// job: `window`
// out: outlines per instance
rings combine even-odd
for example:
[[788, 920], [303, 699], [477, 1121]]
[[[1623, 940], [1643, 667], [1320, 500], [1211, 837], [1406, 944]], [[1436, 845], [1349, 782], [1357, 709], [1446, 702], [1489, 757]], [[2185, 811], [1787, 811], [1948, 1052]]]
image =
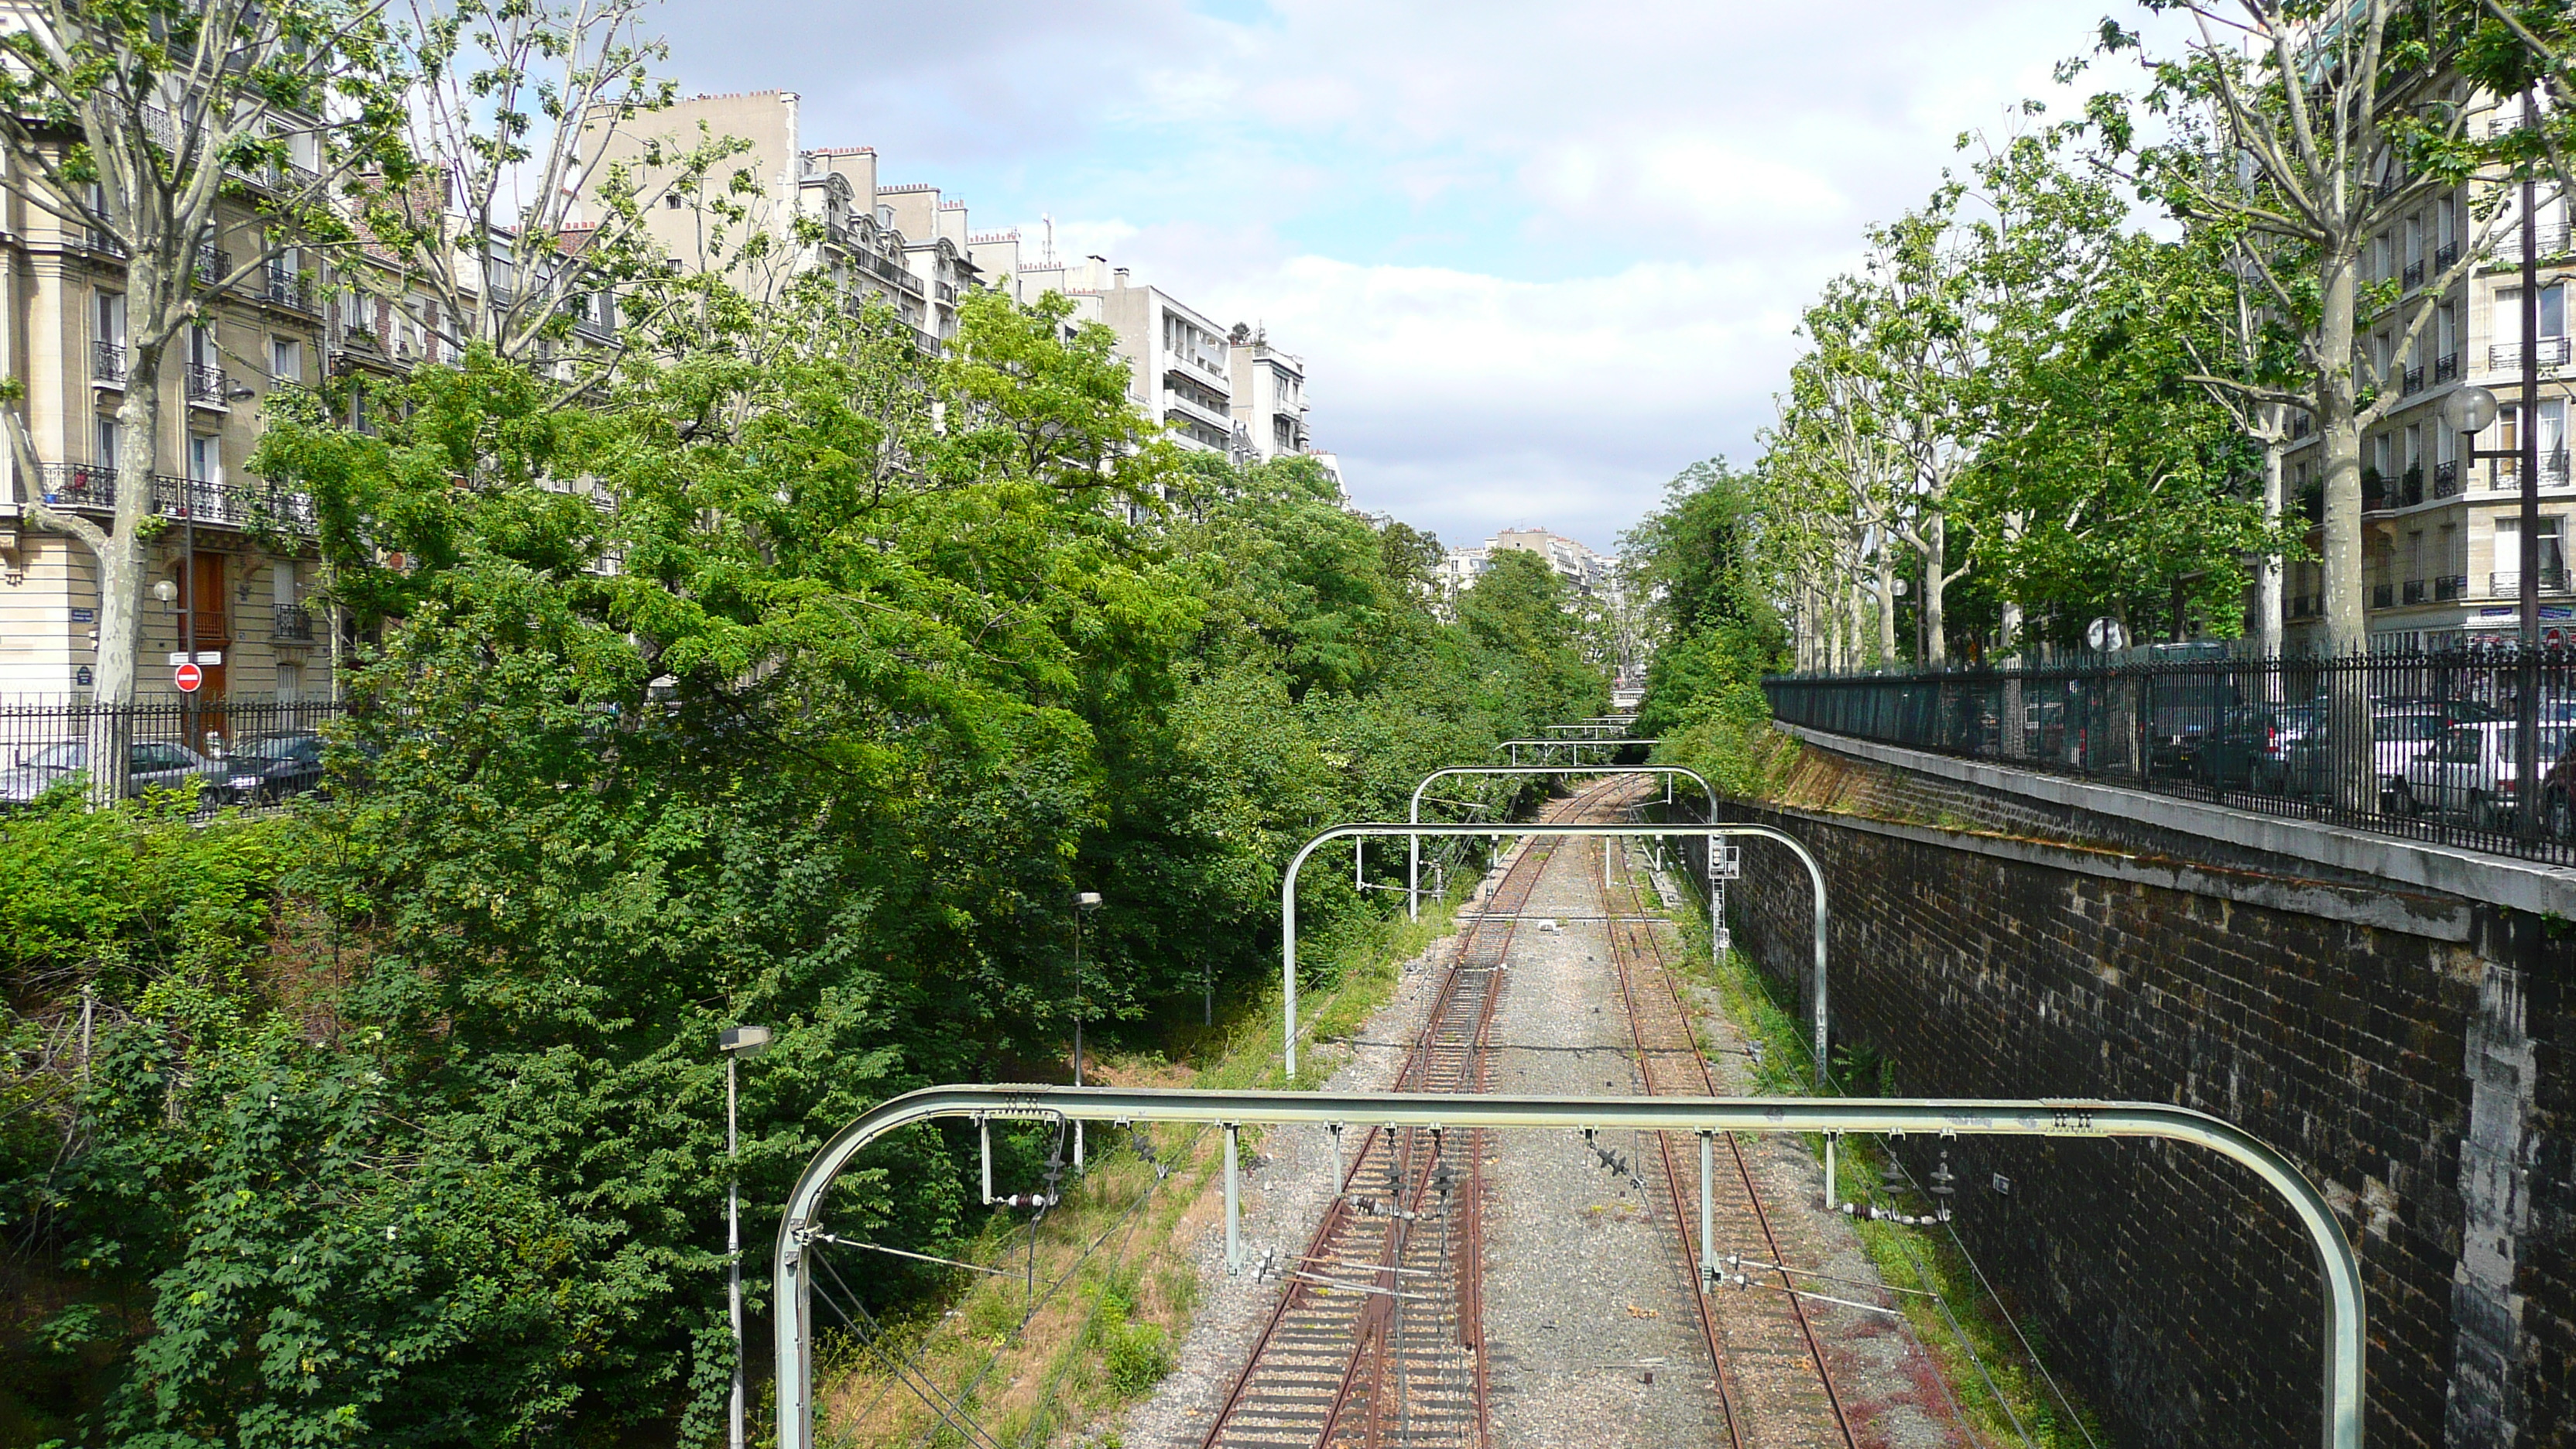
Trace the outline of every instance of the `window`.
[[676, 191], [666, 193], [665, 200], [666, 209], [678, 210], [682, 208], [684, 204], [681, 194]]
[[301, 341], [285, 338], [274, 338], [271, 343], [270, 370], [273, 379], [280, 382], [300, 382], [303, 378], [303, 349]]
[[112, 469], [117, 466], [119, 459], [119, 438], [117, 418], [103, 414], [94, 417], [93, 461], [101, 466]]
[[2422, 444], [2422, 425], [2416, 424], [2408, 426], [2405, 433], [2405, 453], [2406, 465], [2410, 470], [2420, 467], [2423, 461]]
[[220, 483], [222, 478], [220, 439], [215, 435], [191, 434], [188, 446], [188, 475], [191, 481], [202, 483]]
[[[2499, 289], [2496, 295], [2495, 333], [2500, 344], [2510, 346], [2521, 342], [2522, 316], [2522, 291], [2518, 286]], [[2543, 288], [2539, 296], [2538, 336], [2543, 339], [2566, 337], [2566, 288], [2562, 282]]]
[[[2539, 570], [2545, 580], [2565, 569], [2562, 531], [2563, 519], [2555, 514], [2541, 517], [2537, 537]], [[2497, 516], [2495, 538], [2495, 566], [2500, 572], [2517, 573], [2521, 566], [2519, 517], [2506, 512]]]
[[192, 324], [188, 332], [187, 359], [192, 367], [214, 369], [220, 365], [219, 353], [211, 329], [201, 324]]
[[2422, 242], [2422, 222], [2420, 216], [2408, 217], [2404, 224], [2404, 257], [2409, 266], [2419, 263], [2423, 259]]
[[279, 703], [288, 704], [300, 702], [302, 695], [302, 669], [300, 664], [293, 662], [281, 662], [276, 667], [276, 696]]
[[95, 296], [95, 337], [100, 343], [122, 346], [126, 335], [126, 299], [120, 294], [101, 292]]

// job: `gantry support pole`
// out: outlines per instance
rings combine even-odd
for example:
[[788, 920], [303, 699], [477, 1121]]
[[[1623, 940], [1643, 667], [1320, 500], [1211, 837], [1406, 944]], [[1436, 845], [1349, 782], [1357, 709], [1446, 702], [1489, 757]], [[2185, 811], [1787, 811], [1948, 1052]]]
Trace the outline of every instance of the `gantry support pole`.
[[883, 1102], [835, 1134], [802, 1172], [785, 1206], [776, 1247], [774, 1300], [778, 1449], [812, 1449], [812, 1285], [806, 1256], [823, 1226], [819, 1218], [826, 1191], [856, 1153], [895, 1130], [920, 1122], [985, 1114], [1013, 1119], [1197, 1123], [1227, 1127], [1373, 1121], [1395, 1126], [1790, 1133], [1841, 1132], [2159, 1139], [2192, 1143], [2242, 1164], [2286, 1202], [2310, 1238], [2324, 1282], [2323, 1446], [2327, 1449], [2361, 1449], [2363, 1441], [2365, 1306], [2359, 1262], [2327, 1202], [2287, 1156], [2228, 1122], [2193, 1110], [2156, 1103], [1792, 1098], [1562, 1098], [1468, 1094], [1157, 1091], [1107, 1087], [967, 1085], [926, 1088]]

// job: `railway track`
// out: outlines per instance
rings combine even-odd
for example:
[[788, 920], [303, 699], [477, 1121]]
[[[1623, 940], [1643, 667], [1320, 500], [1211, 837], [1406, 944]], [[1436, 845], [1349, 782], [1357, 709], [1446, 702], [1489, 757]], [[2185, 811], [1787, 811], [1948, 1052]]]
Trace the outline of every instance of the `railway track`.
[[[1306, 1449], [1329, 1446], [1484, 1449], [1488, 1441], [1486, 1376], [1481, 1323], [1481, 1133], [1368, 1126], [1350, 1157], [1338, 1192], [1301, 1257], [1286, 1267], [1280, 1300], [1202, 1443], [1203, 1449]], [[1401, 1070], [1396, 1091], [1469, 1092], [1487, 1088], [1486, 1046], [1516, 920], [1560, 842], [1534, 839], [1526, 844], [1467, 933]], [[1621, 782], [1614, 777], [1542, 812], [1544, 820], [1586, 820], [1610, 808]]]
[[[1805, 1305], [1786, 1272], [1748, 1273], [1745, 1287], [1708, 1290], [1699, 1284], [1698, 1143], [1687, 1136], [1658, 1133], [1655, 1148], [1683, 1275], [1692, 1284], [1700, 1337], [1709, 1356], [1729, 1442], [1733, 1449], [1827, 1446], [1856, 1449], [1856, 1439]], [[1714, 1096], [1716, 1085], [1694, 1035], [1659, 924], [1636, 919], [1648, 913], [1620, 841], [1603, 839], [1611, 868], [1599, 875], [1614, 964], [1637, 1058], [1650, 1094]], [[1713, 1238], [1720, 1258], [1736, 1252], [1773, 1264], [1789, 1263], [1737, 1136], [1721, 1132], [1714, 1140]]]

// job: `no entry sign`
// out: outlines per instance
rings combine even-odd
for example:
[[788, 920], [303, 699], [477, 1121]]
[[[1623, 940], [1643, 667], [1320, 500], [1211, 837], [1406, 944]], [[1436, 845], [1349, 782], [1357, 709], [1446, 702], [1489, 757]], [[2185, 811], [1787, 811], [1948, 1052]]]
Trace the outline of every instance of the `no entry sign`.
[[192, 693], [197, 692], [203, 681], [203, 674], [200, 666], [193, 662], [182, 662], [175, 667], [173, 676], [175, 685], [181, 692]]

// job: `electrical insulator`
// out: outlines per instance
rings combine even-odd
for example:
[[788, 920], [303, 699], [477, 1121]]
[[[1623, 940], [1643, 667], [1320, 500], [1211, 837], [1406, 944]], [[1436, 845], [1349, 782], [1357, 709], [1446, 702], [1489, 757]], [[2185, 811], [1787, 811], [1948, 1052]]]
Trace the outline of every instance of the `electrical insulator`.
[[1931, 1179], [1930, 1194], [1944, 1202], [1955, 1193], [1955, 1177], [1948, 1163], [1948, 1150], [1945, 1146]]

